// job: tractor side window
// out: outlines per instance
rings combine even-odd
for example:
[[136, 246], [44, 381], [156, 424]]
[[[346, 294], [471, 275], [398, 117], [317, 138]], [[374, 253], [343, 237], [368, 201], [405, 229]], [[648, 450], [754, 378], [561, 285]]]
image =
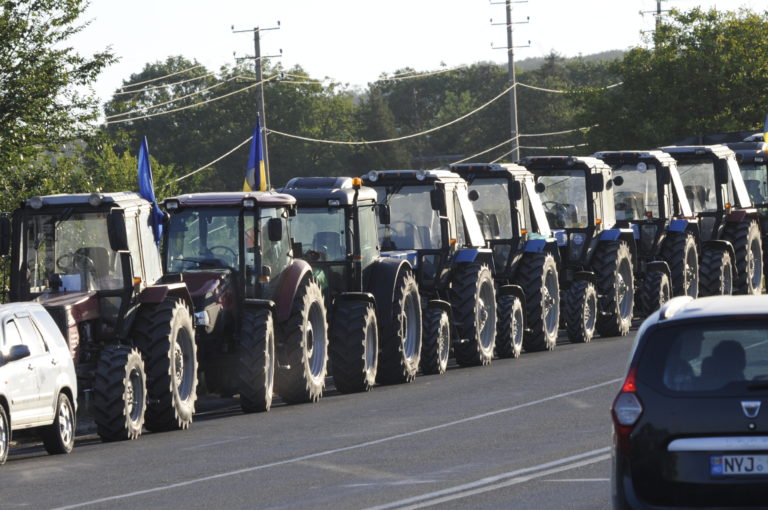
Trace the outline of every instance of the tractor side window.
[[694, 213], [709, 212], [716, 212], [718, 208], [717, 203], [717, 191], [715, 179], [714, 161], [682, 161], [678, 163], [678, 169], [683, 183], [686, 196], [692, 208]]
[[[269, 208], [261, 209], [259, 221], [261, 236], [261, 264], [268, 267], [273, 279], [283, 271], [287, 267], [289, 260], [289, 241], [287, 229], [287, 222], [282, 219], [282, 215], [283, 209]], [[278, 241], [270, 241], [268, 233], [268, 221], [273, 218], [281, 218], [282, 222], [282, 239]]]
[[457, 247], [462, 247], [466, 246], [466, 229], [461, 207], [456, 193], [453, 193], [453, 213], [450, 217], [455, 218], [455, 228], [456, 232], [455, 235]]
[[[138, 217], [126, 213], [126, 228], [129, 250], [131, 254], [133, 266], [134, 276], [137, 276], [146, 274], [143, 258], [140, 255], [141, 251], [139, 241], [138, 229], [136, 223]], [[143, 277], [141, 281], [146, 281]]]
[[543, 235], [549, 236], [551, 232], [549, 224], [542, 204], [541, 199], [535, 189], [534, 182], [530, 180], [524, 181], [525, 191], [524, 195], [527, 195], [535, 221], [534, 230]]
[[145, 277], [148, 283], [153, 283], [159, 281], [162, 276], [162, 266], [159, 251], [155, 242], [154, 235], [150, 218], [150, 209], [143, 209], [138, 218], [141, 227], [139, 231], [141, 235], [142, 255], [145, 271]]

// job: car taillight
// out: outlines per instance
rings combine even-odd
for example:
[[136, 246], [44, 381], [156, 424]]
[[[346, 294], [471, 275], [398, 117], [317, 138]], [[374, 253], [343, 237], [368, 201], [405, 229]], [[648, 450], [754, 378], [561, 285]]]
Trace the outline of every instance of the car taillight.
[[629, 455], [629, 437], [635, 425], [643, 412], [643, 406], [636, 394], [636, 367], [632, 367], [627, 376], [620, 392], [615, 399], [612, 408], [612, 416], [614, 423], [615, 437], [618, 449], [625, 455]]

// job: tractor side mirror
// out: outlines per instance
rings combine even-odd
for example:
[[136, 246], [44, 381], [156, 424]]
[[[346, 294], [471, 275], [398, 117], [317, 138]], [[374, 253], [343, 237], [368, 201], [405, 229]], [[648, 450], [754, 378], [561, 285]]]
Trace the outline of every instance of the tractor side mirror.
[[479, 193], [474, 189], [473, 189], [468, 192], [468, 197], [470, 201], [474, 202], [478, 200], [479, 198]]
[[623, 185], [624, 181], [623, 177], [621, 176], [615, 176], [617, 177], [613, 178], [613, 182], [616, 186], [620, 186]]
[[10, 249], [11, 239], [11, 229], [10, 220], [6, 217], [0, 217], [0, 256], [4, 256], [8, 255]]
[[513, 181], [510, 186], [508, 190], [508, 194], [510, 199], [517, 201], [522, 199], [522, 187], [520, 181]]
[[538, 194], [540, 194], [544, 192], [546, 188], [545, 184], [541, 182], [537, 182], [534, 187], [535, 192]]
[[436, 211], [442, 211], [446, 210], [445, 196], [441, 190], [437, 188], [435, 188], [430, 191], [430, 200], [431, 208]]
[[112, 209], [109, 213], [107, 218], [108, 226], [108, 233], [110, 246], [113, 251], [125, 251], [129, 250], [128, 239], [124, 211], [121, 209]]
[[281, 218], [270, 218], [267, 223], [268, 237], [270, 241], [274, 242], [281, 241], [283, 236], [283, 226], [282, 224], [283, 222]]
[[590, 174], [590, 185], [592, 192], [601, 192], [605, 189], [604, 184], [603, 175], [600, 173]]
[[390, 225], [391, 219], [390, 208], [388, 204], [377, 204], [377, 210], [379, 222], [382, 225]]
[[671, 181], [671, 173], [669, 167], [660, 167], [657, 172], [659, 177], [660, 182], [664, 185], [668, 185]]

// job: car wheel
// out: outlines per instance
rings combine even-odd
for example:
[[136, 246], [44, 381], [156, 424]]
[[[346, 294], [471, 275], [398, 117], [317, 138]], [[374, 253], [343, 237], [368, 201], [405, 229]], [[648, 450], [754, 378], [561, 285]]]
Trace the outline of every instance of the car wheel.
[[76, 419], [74, 408], [70, 398], [64, 393], [60, 393], [57, 400], [56, 412], [53, 424], [43, 429], [42, 434], [43, 443], [46, 450], [49, 454], [67, 454], [71, 452], [74, 446], [75, 441]]
[[0, 465], [5, 464], [8, 454], [10, 445], [11, 433], [10, 422], [4, 406], [0, 405]]

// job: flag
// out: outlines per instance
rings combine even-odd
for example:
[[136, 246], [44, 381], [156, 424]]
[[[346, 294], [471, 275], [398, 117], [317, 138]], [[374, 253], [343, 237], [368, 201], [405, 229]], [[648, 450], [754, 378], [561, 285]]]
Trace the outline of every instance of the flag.
[[146, 135], [142, 139], [138, 157], [138, 170], [139, 192], [141, 197], [152, 203], [152, 210], [150, 218], [155, 241], [158, 246], [162, 237], [162, 224], [163, 214], [158, 205], [155, 196], [152, 176], [149, 158], [149, 153]]
[[243, 187], [243, 191], [266, 191], [267, 188], [265, 167], [262, 143], [262, 133], [259, 116], [257, 120], [252, 139]]
[[767, 113], [766, 118], [763, 130], [763, 141], [767, 143], [768, 143], [768, 115]]

